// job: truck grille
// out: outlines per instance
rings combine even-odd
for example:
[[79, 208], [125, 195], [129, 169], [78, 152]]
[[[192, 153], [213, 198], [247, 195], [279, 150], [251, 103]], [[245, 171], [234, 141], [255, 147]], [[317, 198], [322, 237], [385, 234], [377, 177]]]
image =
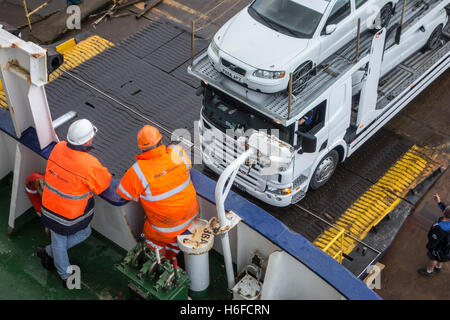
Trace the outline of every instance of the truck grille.
[[247, 75], [246, 74], [246, 70], [235, 65], [224, 59], [221, 59], [222, 63], [222, 65], [234, 72], [239, 74], [243, 76]]
[[[225, 138], [225, 134], [214, 129], [213, 128], [215, 138], [220, 134], [222, 141], [220, 138], [209, 141], [207, 145], [203, 145], [204, 151], [207, 154], [211, 157], [215, 164], [215, 165], [219, 167], [221, 172], [242, 153], [237, 151], [237, 140], [230, 137]], [[266, 187], [266, 178], [260, 174], [262, 168], [257, 164], [249, 170], [249, 167], [245, 165], [241, 166], [236, 178], [237, 182], [242, 185], [249, 187], [261, 192], [264, 192]]]

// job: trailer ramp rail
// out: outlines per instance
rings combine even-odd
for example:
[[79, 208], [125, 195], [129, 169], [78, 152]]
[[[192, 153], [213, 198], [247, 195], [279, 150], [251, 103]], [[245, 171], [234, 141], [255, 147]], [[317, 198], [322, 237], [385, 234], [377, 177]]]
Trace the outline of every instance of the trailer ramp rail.
[[[345, 232], [344, 230], [340, 230], [337, 234], [322, 250], [326, 253], [328, 253], [328, 250], [335, 244], [340, 247], [340, 249], [332, 255], [332, 258], [336, 260], [337, 260], [341, 265], [343, 261], [344, 245], [344, 238]], [[339, 244], [336, 242], [339, 241]]]

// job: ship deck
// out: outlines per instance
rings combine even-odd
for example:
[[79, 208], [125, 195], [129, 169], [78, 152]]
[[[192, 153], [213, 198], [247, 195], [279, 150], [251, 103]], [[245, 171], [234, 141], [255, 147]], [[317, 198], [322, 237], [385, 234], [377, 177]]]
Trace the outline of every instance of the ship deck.
[[[81, 284], [82, 290], [68, 290], [62, 287], [59, 277], [55, 271], [48, 271], [43, 268], [39, 259], [36, 255], [36, 246], [49, 244], [50, 240], [46, 235], [38, 217], [32, 208], [17, 220], [15, 232], [11, 238], [7, 236], [8, 217], [10, 202], [12, 179], [11, 175], [0, 181], [0, 300], [115, 300], [136, 299], [140, 298], [128, 289], [129, 279], [115, 269], [114, 265], [122, 262], [126, 252], [94, 230], [91, 236], [87, 240], [68, 251], [70, 257], [76, 259], [83, 270], [81, 277]], [[211, 283], [207, 294], [202, 296], [203, 299], [216, 300], [230, 299], [231, 297], [227, 292], [227, 282], [225, 269], [222, 255], [211, 249], [210, 256], [210, 265]]]

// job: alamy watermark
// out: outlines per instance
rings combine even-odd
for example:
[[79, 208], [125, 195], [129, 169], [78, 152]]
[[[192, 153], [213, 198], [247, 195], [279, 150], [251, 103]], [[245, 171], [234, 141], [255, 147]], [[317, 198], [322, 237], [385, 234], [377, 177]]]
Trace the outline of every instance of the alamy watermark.
[[376, 265], [372, 265], [367, 268], [368, 275], [364, 282], [365, 282], [368, 287], [373, 290], [374, 289], [381, 289], [381, 268]]
[[71, 265], [67, 268], [66, 272], [70, 274], [71, 274], [67, 280], [66, 279], [67, 288], [71, 290], [74, 289], [81, 289], [81, 270], [79, 266], [75, 265]]
[[80, 6], [76, 5], [71, 5], [67, 7], [66, 12], [68, 15], [68, 17], [66, 21], [66, 25], [67, 29], [71, 30], [76, 29], [81, 29], [81, 11]]

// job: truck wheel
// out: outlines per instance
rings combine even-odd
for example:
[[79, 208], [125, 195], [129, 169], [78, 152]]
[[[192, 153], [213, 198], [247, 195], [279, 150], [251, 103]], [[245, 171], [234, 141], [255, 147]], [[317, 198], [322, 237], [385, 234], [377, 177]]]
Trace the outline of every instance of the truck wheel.
[[316, 169], [311, 179], [310, 185], [313, 190], [316, 190], [326, 184], [330, 180], [333, 175], [338, 163], [339, 158], [339, 154], [336, 150], [332, 150], [321, 160]]
[[430, 36], [425, 47], [426, 50], [432, 50], [438, 47], [440, 43], [443, 28], [442, 25], [440, 25], [436, 27]]

